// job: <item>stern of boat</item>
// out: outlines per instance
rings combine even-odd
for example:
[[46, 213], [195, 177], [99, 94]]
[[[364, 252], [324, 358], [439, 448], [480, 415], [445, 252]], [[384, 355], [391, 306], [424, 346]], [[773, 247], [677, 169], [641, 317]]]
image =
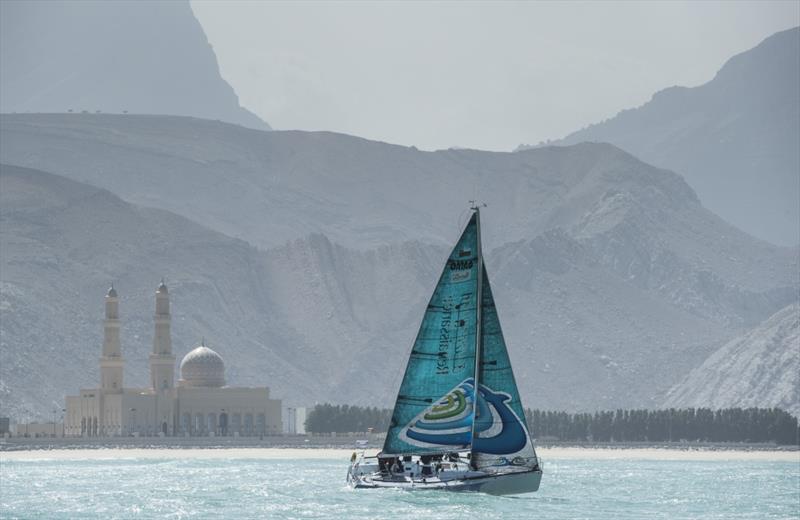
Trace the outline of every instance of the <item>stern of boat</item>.
[[534, 470], [516, 473], [511, 473], [490, 479], [480, 485], [478, 491], [494, 495], [509, 495], [536, 492], [539, 488], [542, 476], [541, 468]]

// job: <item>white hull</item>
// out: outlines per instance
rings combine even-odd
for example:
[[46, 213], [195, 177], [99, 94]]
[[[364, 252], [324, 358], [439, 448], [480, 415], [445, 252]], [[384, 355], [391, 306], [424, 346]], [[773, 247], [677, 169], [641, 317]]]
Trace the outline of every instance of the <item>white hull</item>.
[[355, 475], [351, 472], [348, 473], [348, 482], [350, 486], [357, 489], [366, 488], [391, 488], [411, 490], [436, 490], [481, 492], [496, 495], [507, 495], [534, 492], [538, 490], [542, 474], [541, 469], [502, 473], [469, 472], [452, 478], [443, 477], [415, 478], [405, 476], [385, 477], [381, 474], [361, 475]]

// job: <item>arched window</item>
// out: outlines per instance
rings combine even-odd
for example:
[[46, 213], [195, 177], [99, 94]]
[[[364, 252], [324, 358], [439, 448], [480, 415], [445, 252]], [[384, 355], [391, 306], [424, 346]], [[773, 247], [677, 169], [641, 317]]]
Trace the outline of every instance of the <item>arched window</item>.
[[244, 434], [249, 436], [254, 434], [253, 427], [253, 415], [249, 413], [244, 415]]
[[187, 433], [191, 434], [191, 413], [183, 413], [182, 415], [180, 428], [182, 433]]
[[266, 421], [265, 414], [261, 413], [262, 414], [258, 414], [257, 418], [256, 425], [257, 434], [262, 435], [266, 434]]
[[204, 416], [200, 413], [195, 413], [194, 435], [203, 435], [205, 431], [204, 428]]
[[242, 419], [240, 413], [234, 413], [231, 418], [231, 422], [230, 429], [231, 433], [237, 432], [242, 434]]
[[217, 432], [216, 414], [214, 413], [209, 413], [207, 416], [207, 426], [206, 428], [209, 433], [213, 433], [216, 434]]

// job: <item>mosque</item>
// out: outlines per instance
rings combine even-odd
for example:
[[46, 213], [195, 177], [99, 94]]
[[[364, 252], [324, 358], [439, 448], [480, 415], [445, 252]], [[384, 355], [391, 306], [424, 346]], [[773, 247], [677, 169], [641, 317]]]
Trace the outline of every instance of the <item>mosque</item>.
[[80, 389], [80, 395], [66, 397], [64, 434], [68, 436], [100, 437], [138, 435], [149, 436], [255, 436], [281, 434], [281, 400], [270, 399], [268, 387], [230, 387], [225, 385], [225, 365], [221, 356], [203, 344], [186, 354], [180, 364], [180, 378], [175, 386], [175, 357], [172, 351], [170, 326], [171, 322], [168, 288], [162, 280], [156, 291], [155, 328], [152, 352], [149, 357], [150, 383], [149, 388], [126, 388], [123, 384], [124, 362], [121, 351], [118, 293], [112, 286], [105, 298], [104, 338], [100, 360], [100, 388]]

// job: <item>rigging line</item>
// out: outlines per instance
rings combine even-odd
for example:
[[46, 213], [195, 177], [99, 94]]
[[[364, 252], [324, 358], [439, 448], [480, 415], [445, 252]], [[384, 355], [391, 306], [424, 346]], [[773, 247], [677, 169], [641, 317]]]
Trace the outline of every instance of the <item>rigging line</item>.
[[468, 220], [471, 215], [469, 207], [459, 213], [458, 217], [456, 222], [457, 230], [463, 230]]

